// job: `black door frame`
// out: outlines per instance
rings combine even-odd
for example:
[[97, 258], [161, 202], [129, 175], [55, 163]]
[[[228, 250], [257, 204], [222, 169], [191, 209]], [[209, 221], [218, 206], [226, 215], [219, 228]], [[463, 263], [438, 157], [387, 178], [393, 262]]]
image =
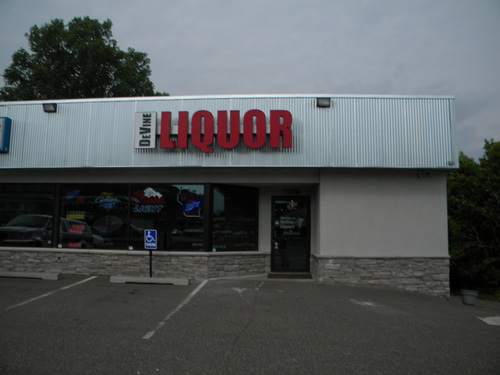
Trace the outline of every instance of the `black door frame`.
[[[275, 273], [284, 272], [282, 273], [293, 272], [302, 272], [309, 273], [310, 271], [311, 238], [311, 197], [308, 195], [273, 195], [271, 198], [271, 265], [271, 272]], [[283, 266], [279, 267], [275, 266], [275, 252], [279, 250], [279, 243], [276, 241], [275, 224], [276, 219], [274, 209], [276, 200], [305, 200], [305, 204], [307, 205], [307, 217], [305, 218], [306, 222], [307, 232], [306, 238], [307, 246], [306, 250], [307, 260], [304, 265], [304, 268], [298, 269], [288, 268], [290, 269], [283, 269]]]

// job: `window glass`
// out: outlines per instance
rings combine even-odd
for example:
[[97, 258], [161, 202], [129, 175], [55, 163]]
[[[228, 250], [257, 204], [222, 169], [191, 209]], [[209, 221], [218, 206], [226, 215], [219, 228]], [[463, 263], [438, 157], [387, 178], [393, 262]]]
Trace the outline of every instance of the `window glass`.
[[36, 184], [0, 184], [0, 246], [41, 246], [48, 247], [52, 246], [52, 217], [54, 210], [54, 205], [55, 185], [49, 184], [38, 185]]
[[81, 248], [128, 249], [128, 185], [122, 184], [103, 184], [95, 185], [81, 184], [83, 185], [62, 186], [62, 200], [60, 243], [61, 247]]
[[218, 185], [213, 188], [213, 236], [212, 234], [213, 248], [217, 251], [230, 251], [257, 250], [257, 226], [258, 204], [258, 190], [254, 188]]
[[[254, 188], [220, 185], [214, 186], [212, 198], [213, 204], [211, 233], [206, 233], [212, 242], [211, 249], [206, 249], [204, 227], [205, 186], [201, 184], [62, 184], [60, 197], [55, 196], [56, 186], [52, 184], [0, 184], [0, 246], [57, 246], [65, 248], [144, 249], [144, 229], [155, 229], [157, 233], [157, 250], [202, 251], [214, 249], [218, 251], [257, 250], [257, 226], [258, 190]], [[60, 224], [53, 228], [55, 206], [60, 206]], [[56, 244], [52, 242], [54, 235], [58, 235]]]
[[135, 249], [144, 249], [143, 233], [145, 229], [157, 229], [157, 249], [164, 250], [203, 251], [203, 219], [204, 185], [166, 185], [134, 184], [131, 188], [130, 225], [133, 230], [131, 234], [131, 245]]

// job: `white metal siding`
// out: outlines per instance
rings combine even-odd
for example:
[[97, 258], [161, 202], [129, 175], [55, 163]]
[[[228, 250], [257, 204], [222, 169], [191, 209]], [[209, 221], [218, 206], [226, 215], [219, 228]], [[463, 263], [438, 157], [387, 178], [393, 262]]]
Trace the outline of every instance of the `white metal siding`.
[[[0, 116], [10, 117], [12, 121], [10, 153], [0, 154], [0, 168], [129, 167], [194, 167], [198, 166], [217, 167], [330, 167], [363, 168], [455, 168], [458, 164], [458, 153], [454, 144], [454, 97], [442, 97], [332, 96], [332, 108], [316, 108], [316, 95], [300, 96], [175, 97], [47, 101], [58, 103], [57, 113], [43, 113], [41, 102], [20, 102], [0, 103]], [[209, 110], [215, 117], [219, 110], [239, 110], [241, 115], [252, 109], [260, 109], [269, 117], [269, 110], [289, 110], [293, 117], [293, 147], [289, 149], [272, 149], [267, 146], [259, 149], [250, 149], [241, 143], [236, 149], [223, 149], [214, 144], [214, 153], [204, 153], [192, 146], [184, 150], [158, 149], [134, 150], [134, 121], [136, 112], [153, 112], [172, 111], [172, 123], [176, 124], [178, 111], [188, 111], [191, 115], [200, 110]]]

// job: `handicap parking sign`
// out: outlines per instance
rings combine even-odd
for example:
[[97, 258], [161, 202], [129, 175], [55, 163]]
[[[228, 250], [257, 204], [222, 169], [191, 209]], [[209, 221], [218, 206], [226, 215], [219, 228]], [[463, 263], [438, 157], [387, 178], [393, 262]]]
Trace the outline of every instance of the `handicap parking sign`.
[[157, 249], [157, 230], [144, 230], [144, 248], [147, 249]]

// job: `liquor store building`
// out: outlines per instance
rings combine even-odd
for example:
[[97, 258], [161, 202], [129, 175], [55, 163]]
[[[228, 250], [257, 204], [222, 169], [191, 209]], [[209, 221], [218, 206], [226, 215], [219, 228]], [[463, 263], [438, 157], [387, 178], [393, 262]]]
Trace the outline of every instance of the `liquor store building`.
[[449, 296], [449, 262], [447, 237], [446, 172], [459, 166], [454, 137], [454, 98], [421, 96], [267, 95], [255, 96], [154, 97], [13, 102], [0, 102], [0, 271], [172, 277], [199, 279], [256, 275], [309, 276], [320, 282], [393, 287], [435, 295]]

